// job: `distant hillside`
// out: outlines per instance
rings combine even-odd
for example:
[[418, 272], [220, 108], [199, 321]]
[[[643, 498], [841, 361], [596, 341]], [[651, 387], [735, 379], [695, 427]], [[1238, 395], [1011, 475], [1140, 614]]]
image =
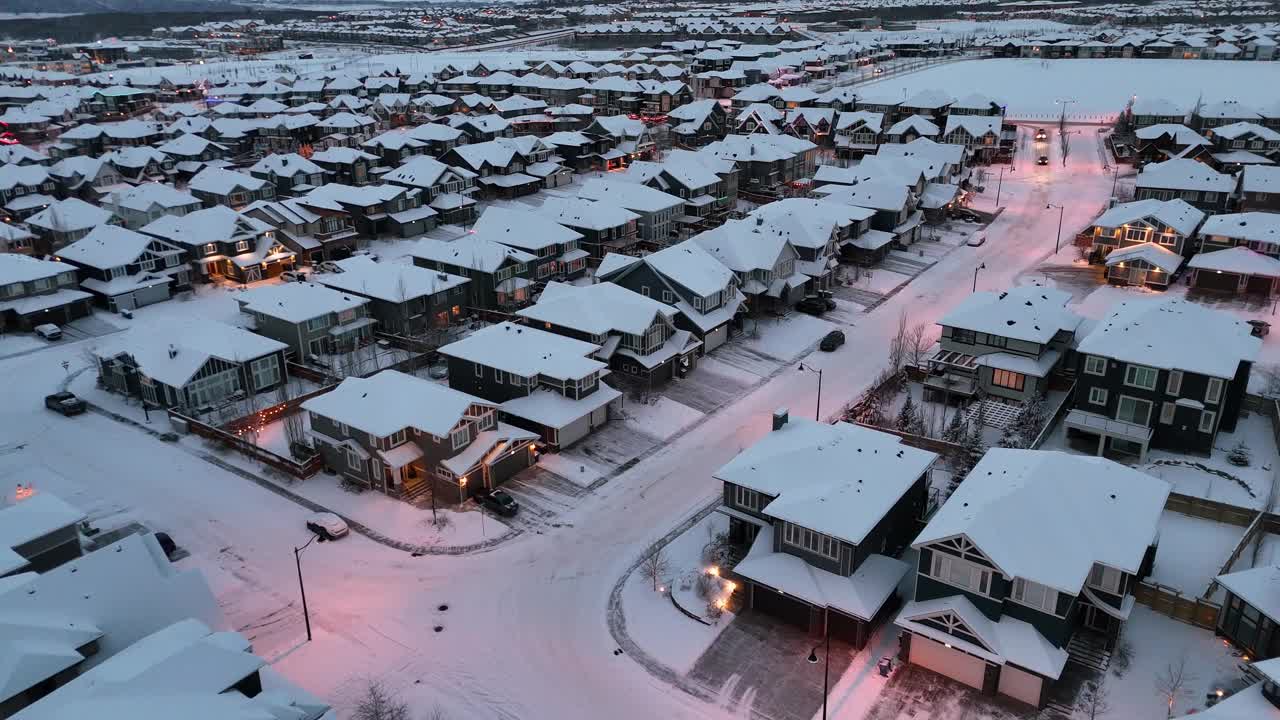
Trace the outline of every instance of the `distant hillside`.
[[51, 12], [66, 13], [107, 13], [116, 12], [139, 13], [150, 13], [227, 11], [233, 9], [233, 4], [224, 0], [60, 0], [52, 3], [48, 0], [5, 0], [3, 6], [4, 12], [23, 13]]

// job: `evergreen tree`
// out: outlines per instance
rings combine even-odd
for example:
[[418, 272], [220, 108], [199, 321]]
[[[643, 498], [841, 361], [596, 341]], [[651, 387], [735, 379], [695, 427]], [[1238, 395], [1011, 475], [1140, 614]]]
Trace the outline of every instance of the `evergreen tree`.
[[1042, 396], [1037, 395], [1026, 404], [1018, 416], [1018, 424], [1022, 443], [1020, 447], [1031, 448], [1046, 423], [1045, 408]]
[[913, 433], [919, 422], [918, 413], [913, 399], [908, 391], [906, 399], [897, 416], [895, 423], [895, 428], [903, 432], [909, 433]]
[[963, 418], [963, 413], [957, 408], [953, 413], [949, 424], [944, 432], [943, 439], [949, 442], [958, 443], [968, 435], [968, 428]]

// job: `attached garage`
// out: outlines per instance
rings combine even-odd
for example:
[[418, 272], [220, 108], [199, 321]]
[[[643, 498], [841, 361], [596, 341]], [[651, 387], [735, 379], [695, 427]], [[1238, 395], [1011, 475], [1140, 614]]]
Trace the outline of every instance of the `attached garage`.
[[1043, 678], [1037, 675], [1020, 669], [1012, 665], [1006, 664], [1001, 669], [998, 688], [998, 692], [1036, 707], [1040, 707], [1043, 684]]
[[1194, 286], [1200, 289], [1230, 292], [1236, 292], [1240, 282], [1240, 276], [1236, 274], [1218, 271], [1212, 271], [1198, 270], [1195, 275]]
[[987, 663], [982, 659], [949, 647], [921, 635], [913, 635], [911, 639], [909, 661], [979, 690], [983, 690]]
[[703, 352], [709, 352], [718, 347], [726, 342], [728, 335], [728, 324], [726, 323], [714, 329], [703, 337]]
[[1188, 263], [1193, 272], [1192, 286], [1199, 288], [1235, 293], [1242, 291], [1255, 294], [1271, 295], [1275, 280], [1280, 277], [1280, 259], [1259, 253], [1245, 246], [1236, 247], [1199, 253]]
[[810, 605], [797, 599], [778, 592], [766, 586], [756, 583], [751, 583], [751, 608], [766, 613], [775, 618], [801, 628], [807, 631], [810, 627]]
[[1248, 278], [1246, 288], [1246, 292], [1252, 294], [1270, 295], [1274, 281], [1272, 277], [1254, 275]]

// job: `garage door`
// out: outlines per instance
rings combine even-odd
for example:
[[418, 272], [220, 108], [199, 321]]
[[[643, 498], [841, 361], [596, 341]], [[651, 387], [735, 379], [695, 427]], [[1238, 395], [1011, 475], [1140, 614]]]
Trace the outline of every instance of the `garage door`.
[[1034, 706], [1038, 706], [1040, 701], [1042, 678], [1006, 664], [1001, 670], [998, 689], [1000, 693], [1006, 695]]
[[1196, 275], [1196, 286], [1203, 289], [1229, 291], [1234, 292], [1238, 289], [1239, 275], [1231, 273], [1219, 273], [1215, 271], [1211, 271], [1199, 270]]
[[1250, 276], [1247, 282], [1246, 292], [1256, 294], [1271, 294], [1272, 278], [1265, 276]]
[[981, 659], [964, 653], [919, 635], [912, 635], [909, 658], [911, 662], [981, 690], [983, 686], [986, 662]]
[[752, 593], [752, 607], [773, 617], [806, 630], [809, 628], [810, 606], [793, 598], [778, 593], [764, 586], [754, 585]]

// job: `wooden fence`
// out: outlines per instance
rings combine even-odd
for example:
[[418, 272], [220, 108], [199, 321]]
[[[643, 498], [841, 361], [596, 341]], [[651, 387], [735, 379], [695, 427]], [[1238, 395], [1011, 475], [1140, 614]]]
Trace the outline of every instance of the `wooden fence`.
[[1251, 510], [1208, 499], [1176, 493], [1171, 493], [1164, 508], [1185, 515], [1238, 526], [1246, 528], [1253, 523], [1257, 514], [1257, 510]]
[[256, 411], [244, 416], [230, 420], [222, 425], [222, 429], [230, 434], [237, 435], [247, 428], [262, 425], [297, 411], [305, 401], [333, 390], [335, 385], [331, 384], [318, 389]]
[[319, 472], [324, 464], [320, 455], [314, 455], [302, 462], [275, 453], [246, 440], [232, 433], [184, 415], [170, 409], [169, 414], [170, 422], [176, 427], [184, 424], [192, 434], [220, 443], [272, 468], [298, 478], [305, 479]]
[[1188, 597], [1174, 588], [1144, 581], [1137, 584], [1134, 589], [1135, 601], [1159, 613], [1194, 626], [1211, 630], [1215, 628], [1221, 605], [1199, 597]]

